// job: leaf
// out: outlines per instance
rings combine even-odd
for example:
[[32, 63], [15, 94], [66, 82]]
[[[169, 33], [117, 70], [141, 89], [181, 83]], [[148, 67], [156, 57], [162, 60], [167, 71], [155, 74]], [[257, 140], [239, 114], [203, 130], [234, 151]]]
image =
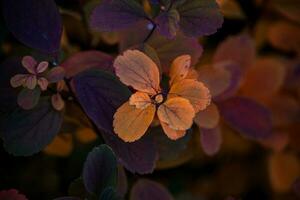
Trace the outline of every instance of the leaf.
[[299, 52], [300, 50], [299, 46], [300, 42], [300, 38], [299, 33], [300, 35], [300, 30], [299, 26], [292, 23], [287, 22], [283, 21], [279, 21], [271, 25], [268, 32], [268, 40], [271, 44], [274, 47], [281, 50], [289, 52]]
[[188, 74], [190, 70], [191, 62], [191, 56], [189, 55], [184, 55], [177, 57], [172, 63], [169, 74], [170, 78], [170, 85], [171, 85], [175, 83], [180, 81], [181, 80], [185, 79]]
[[198, 111], [203, 110], [210, 104], [211, 98], [211, 97], [210, 93], [208, 89], [203, 83], [196, 80], [190, 79], [186, 79], [177, 83], [172, 86], [169, 92], [169, 98], [174, 97], [181, 97], [185, 99], [190, 100], [189, 101], [193, 107], [195, 113], [200, 112]]
[[153, 181], [148, 180], [144, 179], [139, 179], [134, 185], [131, 191], [130, 198], [130, 200], [173, 200], [173, 198], [166, 188], [162, 185]]
[[253, 39], [247, 34], [241, 34], [238, 35], [229, 37], [220, 44], [217, 49], [214, 55], [213, 60], [214, 63], [222, 62], [227, 61], [234, 62], [239, 65], [242, 70], [244, 71], [250, 68], [253, 64], [255, 60], [256, 53], [255, 46]]
[[164, 131], [164, 132], [170, 139], [175, 140], [176, 140], [183, 137], [186, 133], [186, 131], [184, 130], [177, 130], [173, 129], [170, 127], [169, 126], [167, 123], [160, 121], [161, 126]]
[[51, 69], [47, 75], [47, 80], [51, 83], [55, 83], [60, 81], [63, 80], [64, 76], [65, 78], [65, 72], [64, 68], [57, 66], [59, 67], [55, 67]]
[[171, 128], [175, 130], [185, 130], [189, 129], [192, 125], [193, 123], [193, 119], [195, 115], [195, 112], [192, 106], [188, 100], [181, 97], [175, 97], [169, 99], [165, 102], [159, 106], [157, 113], [159, 120], [165, 123]]
[[103, 190], [107, 187], [115, 187], [117, 184], [117, 161], [115, 156], [112, 150], [106, 145], [100, 145], [99, 147], [95, 147], [88, 155], [86, 160], [84, 164], [83, 173], [83, 178], [84, 184], [88, 192], [92, 194], [101, 194]]
[[246, 18], [245, 15], [241, 9], [238, 2], [235, 0], [217, 0], [217, 2], [219, 5], [223, 15], [224, 15], [225, 18], [233, 19], [237, 19], [244, 20]]
[[139, 92], [135, 92], [137, 93], [132, 94], [129, 100], [129, 105], [134, 106], [138, 109], [144, 109], [148, 107], [149, 106], [151, 106], [152, 102], [151, 98], [150, 97], [147, 93]]
[[[103, 130], [102, 134], [106, 142], [113, 150], [122, 164], [129, 170], [134, 173], [136, 172], [141, 173], [148, 173], [153, 170], [156, 157], [156, 148], [151, 138], [146, 137], [136, 142], [128, 144], [119, 139], [113, 130], [113, 116], [116, 111], [124, 102], [128, 101], [131, 94], [127, 87], [125, 86], [111, 74], [98, 70], [92, 70], [90, 71], [84, 72], [74, 77], [73, 81], [76, 94], [80, 103], [90, 118], [92, 119], [99, 129]], [[89, 106], [93, 104], [93, 107]]]
[[218, 125], [220, 118], [220, 116], [218, 108], [215, 103], [211, 103], [207, 108], [197, 113], [194, 119], [194, 122], [201, 128], [210, 129], [214, 128]]
[[4, 190], [0, 191], [0, 199], [5, 200], [28, 200], [25, 195], [18, 193], [20, 192], [15, 189], [10, 189], [8, 190]]
[[61, 65], [65, 70], [66, 76], [68, 78], [72, 77], [84, 71], [92, 68], [96, 68], [104, 70], [111, 72], [115, 71], [114, 70], [112, 66], [113, 58], [109, 55], [99, 51], [90, 50], [92, 51], [85, 51], [79, 52], [73, 55], [63, 62]]
[[17, 101], [19, 106], [25, 110], [30, 110], [34, 108], [39, 102], [41, 93], [41, 90], [37, 87], [33, 90], [25, 88], [19, 93]]
[[151, 104], [147, 107], [143, 109], [136, 108], [134, 105], [130, 105], [129, 102], [126, 102], [117, 110], [114, 116], [114, 119], [113, 124], [115, 133], [124, 141], [127, 142], [133, 142], [141, 138], [145, 133], [153, 120], [155, 114], [156, 108], [154, 104]]
[[216, 154], [220, 149], [222, 141], [222, 137], [220, 127], [216, 127], [212, 129], [208, 129], [200, 128], [200, 139], [202, 148], [206, 155], [212, 156]]
[[124, 169], [124, 168], [119, 165], [118, 168], [118, 178], [116, 190], [117, 194], [121, 197], [124, 197], [126, 195], [128, 188], [128, 182], [126, 173]]
[[281, 63], [279, 59], [274, 58], [270, 57], [266, 57], [257, 59], [253, 67], [250, 68], [246, 74], [246, 76], [242, 86], [242, 91], [243, 95], [259, 100], [259, 99], [263, 99], [270, 98], [280, 90], [284, 83], [286, 73], [285, 66]]
[[80, 198], [76, 197], [71, 197], [67, 196], [65, 197], [61, 197], [53, 199], [54, 200], [80, 200]]
[[160, 77], [158, 68], [156, 64], [146, 55], [140, 51], [136, 50], [128, 50], [121, 55], [117, 57], [114, 63], [114, 67], [116, 71], [116, 75], [120, 78], [121, 82], [129, 86], [131, 86], [135, 89], [139, 91], [148, 93], [153, 94], [157, 94], [160, 90]]
[[70, 134], [59, 134], [61, 135], [57, 135], [50, 144], [46, 146], [46, 148], [42, 151], [49, 155], [62, 157], [66, 157], [70, 155], [73, 149], [73, 144], [72, 135]]
[[17, 156], [28, 156], [38, 152], [48, 145], [59, 131], [62, 123], [62, 113], [55, 111], [52, 107], [50, 103], [47, 99], [42, 99], [39, 103], [34, 109], [30, 110], [25, 110], [18, 108], [9, 115], [5, 121], [2, 136], [4, 144], [4, 148], [10, 153]]
[[134, 0], [102, 0], [101, 2], [93, 11], [90, 18], [90, 23], [91, 27], [96, 29], [100, 31], [108, 31], [108, 32], [121, 30], [122, 29], [127, 28], [135, 24], [142, 19], [146, 18], [146, 14], [143, 9], [143, 8], [139, 3]]
[[4, 18], [6, 22], [8, 28], [19, 41], [32, 48], [42, 51], [46, 53], [56, 53], [59, 49], [62, 32], [62, 24], [59, 12], [53, 0], [25, 0], [21, 1], [15, 0], [4, 0], [2, 6], [3, 4], [3, 10]]
[[158, 28], [158, 31], [163, 35], [170, 39], [174, 38], [176, 35], [179, 28], [179, 24], [180, 16], [177, 10], [176, 9], [172, 9], [167, 12], [164, 12], [159, 15], [155, 20], [157, 24]]
[[157, 166], [156, 168], [160, 169], [173, 168], [178, 166], [186, 162], [192, 158], [193, 156], [193, 147], [190, 143], [192, 137], [191, 136], [191, 131], [188, 130], [186, 134], [182, 137], [176, 140], [171, 140], [167, 137], [162, 128], [158, 126], [159, 127], [154, 127], [148, 130], [149, 134], [153, 135], [154, 139], [157, 144], [158, 148], [159, 159], [158, 160]]
[[84, 197], [89, 193], [86, 190], [85, 186], [83, 182], [83, 178], [81, 177], [78, 178], [71, 182], [71, 184], [69, 186], [68, 191], [68, 195], [71, 196], [80, 197], [82, 199], [86, 198]]
[[288, 192], [291, 188], [294, 181], [299, 177], [300, 173], [300, 164], [298, 159], [297, 156], [291, 153], [287, 153], [277, 152], [279, 153], [274, 153], [270, 156], [269, 161], [269, 173], [271, 185], [274, 190], [278, 192]]
[[186, 0], [181, 4], [176, 7], [180, 15], [180, 28], [184, 33], [186, 35], [190, 37], [197, 37], [206, 35], [210, 35], [216, 32], [222, 26], [223, 22], [223, 17], [220, 11], [217, 3], [213, 0]]
[[101, 194], [100, 198], [98, 199], [101, 200], [121, 200], [121, 199], [116, 192], [114, 188], [110, 187], [106, 187], [108, 188], [105, 188]]
[[218, 105], [221, 115], [228, 124], [237, 131], [246, 136], [253, 139], [260, 139], [269, 137], [272, 133], [272, 125], [271, 114], [269, 110], [263, 106], [250, 99], [243, 97], [234, 97], [223, 102], [219, 102]]

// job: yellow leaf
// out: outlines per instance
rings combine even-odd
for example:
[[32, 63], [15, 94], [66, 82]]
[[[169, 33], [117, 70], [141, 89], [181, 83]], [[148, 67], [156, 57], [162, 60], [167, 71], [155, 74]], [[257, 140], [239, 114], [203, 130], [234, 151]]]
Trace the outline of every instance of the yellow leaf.
[[169, 127], [168, 124], [167, 124], [163, 122], [161, 122], [162, 129], [163, 129], [165, 133], [170, 139], [175, 140], [176, 140], [182, 137], [186, 134], [186, 131], [184, 130], [175, 130]]
[[43, 150], [46, 154], [55, 156], [64, 157], [70, 155], [73, 149], [73, 145], [72, 136], [71, 134], [63, 134], [56, 136], [52, 142]]
[[192, 125], [195, 114], [194, 108], [188, 100], [181, 97], [175, 97], [169, 99], [161, 105], [159, 106], [157, 114], [160, 121], [167, 124], [169, 127], [175, 130], [185, 130], [189, 129]]
[[140, 109], [144, 109], [150, 105], [151, 104], [151, 100], [148, 94], [146, 93], [141, 92], [137, 92], [133, 94], [132, 94], [129, 100], [129, 104], [132, 105], [136, 106], [136, 108]]
[[204, 86], [204, 84], [196, 80], [190, 79], [186, 79], [181, 81], [174, 84], [171, 88], [169, 92], [169, 98], [176, 97], [181, 97], [186, 99], [189, 100], [193, 107], [195, 111], [195, 113], [200, 112], [198, 111], [203, 110], [210, 104], [211, 98], [211, 96], [209, 91], [207, 87]]
[[214, 103], [211, 103], [206, 109], [197, 113], [194, 119], [195, 122], [199, 127], [209, 129], [215, 128], [218, 124], [220, 119], [219, 111], [217, 107]]
[[155, 109], [156, 111], [155, 105], [151, 104], [146, 108], [144, 109], [139, 109], [134, 106], [130, 105], [128, 101], [120, 107], [114, 115], [114, 119], [113, 124], [115, 133], [123, 140], [126, 142], [133, 142], [139, 139], [143, 136], [153, 120], [155, 113]]
[[148, 93], [153, 94], [157, 94], [160, 90], [160, 80], [159, 71], [157, 65], [146, 55], [140, 51], [136, 50], [127, 50], [120, 56], [118, 56], [114, 62], [114, 66], [116, 70], [116, 74], [125, 85], [131, 86], [135, 89], [139, 91]]
[[191, 56], [189, 55], [183, 55], [178, 57], [177, 57], [173, 62], [171, 66], [169, 74], [170, 78], [170, 85], [171, 85], [181, 80], [185, 79], [185, 78], [189, 72], [191, 63]]
[[273, 189], [278, 192], [286, 192], [290, 190], [293, 182], [299, 177], [300, 173], [300, 164], [298, 159], [294, 154], [288, 153], [278, 153], [280, 152], [272, 154], [269, 160], [269, 172], [271, 184]]

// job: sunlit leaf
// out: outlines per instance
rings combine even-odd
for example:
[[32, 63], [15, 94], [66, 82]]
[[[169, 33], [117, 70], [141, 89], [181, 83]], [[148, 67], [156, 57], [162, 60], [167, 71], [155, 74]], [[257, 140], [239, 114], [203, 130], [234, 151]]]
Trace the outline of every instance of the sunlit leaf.
[[148, 107], [148, 106], [152, 106], [149, 104], [152, 104], [152, 100], [151, 100], [149, 95], [146, 93], [141, 92], [137, 92], [133, 94], [132, 94], [129, 100], [129, 105], [135, 106], [136, 108], [140, 109], [144, 109]]
[[194, 116], [195, 116], [195, 112], [192, 106], [188, 100], [181, 97], [175, 97], [169, 99], [161, 105], [159, 107], [157, 112], [159, 120], [165, 123], [171, 128], [175, 130], [185, 130], [189, 129], [192, 125]]
[[117, 161], [115, 156], [111, 149], [107, 146], [106, 145], [102, 145], [94, 148], [89, 154], [84, 165], [83, 172], [83, 178], [84, 184], [86, 188], [89, 193], [100, 194], [101, 194], [103, 190], [107, 187], [115, 187], [117, 183]]
[[153, 120], [155, 114], [156, 108], [154, 104], [151, 104], [147, 107], [143, 109], [139, 108], [138, 107], [137, 109], [135, 105], [130, 105], [129, 102], [126, 102], [117, 110], [114, 116], [114, 119], [113, 124], [115, 133], [123, 140], [126, 142], [133, 142], [139, 139], [143, 136]]
[[130, 198], [130, 200], [173, 200], [173, 198], [166, 188], [162, 185], [153, 181], [148, 180], [144, 179], [140, 179], [139, 181], [135, 183], [131, 191]]
[[34, 109], [28, 111], [18, 108], [9, 115], [5, 121], [2, 136], [4, 144], [5, 149], [10, 153], [14, 155], [21, 156], [26, 156], [31, 155], [38, 152], [43, 149], [46, 145], [50, 143], [55, 136], [59, 131], [61, 126], [62, 120], [62, 113], [55, 111], [52, 107], [48, 99], [42, 99], [39, 103]]
[[114, 67], [116, 71], [116, 75], [120, 78], [121, 82], [129, 86], [131, 86], [135, 89], [139, 91], [148, 93], [155, 94], [161, 90], [159, 85], [160, 81], [159, 71], [157, 65], [146, 55], [140, 51], [136, 50], [128, 50], [121, 55], [117, 57], [114, 63]]
[[219, 107], [221, 115], [228, 124], [233, 128], [242, 134], [250, 138], [256, 139], [269, 137], [271, 134], [272, 127], [271, 112], [265, 107], [261, 105], [250, 99], [243, 97], [234, 97], [228, 100], [218, 103], [218, 107]]
[[96, 68], [109, 71], [109, 72], [113, 72], [114, 71], [112, 65], [113, 58], [109, 55], [98, 51], [90, 50], [92, 51], [85, 51], [77, 53], [73, 55], [63, 62], [61, 65], [65, 70], [67, 79], [68, 78], [73, 77], [79, 73], [92, 68]]
[[4, 18], [9, 29], [19, 41], [30, 47], [34, 48], [47, 53], [53, 53], [58, 52], [59, 48], [62, 31], [62, 25], [60, 15], [58, 9], [55, 4], [54, 0], [25, 0], [21, 1], [15, 0], [3, 0], [3, 8]]
[[200, 112], [198, 111], [203, 110], [210, 104], [211, 98], [210, 92], [206, 86], [202, 83], [196, 80], [190, 79], [186, 79], [177, 83], [172, 86], [169, 92], [169, 98], [172, 97], [181, 97], [186, 99], [189, 100], [195, 111], [195, 113]]
[[189, 55], [184, 55], [177, 57], [172, 63], [169, 74], [170, 78], [170, 85], [174, 84], [175, 83], [180, 81], [181, 80], [185, 79], [188, 74], [190, 70], [191, 64], [191, 56]]

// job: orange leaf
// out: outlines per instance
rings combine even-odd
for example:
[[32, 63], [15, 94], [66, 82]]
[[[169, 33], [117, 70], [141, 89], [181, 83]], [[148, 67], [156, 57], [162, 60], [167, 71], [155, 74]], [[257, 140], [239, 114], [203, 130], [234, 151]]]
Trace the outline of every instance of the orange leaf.
[[206, 109], [197, 113], [194, 119], [195, 122], [199, 127], [209, 129], [215, 128], [218, 124], [220, 119], [220, 116], [219, 111], [217, 107], [214, 103], [211, 103]]
[[56, 136], [52, 142], [43, 150], [46, 154], [51, 155], [63, 157], [70, 155], [73, 149], [73, 145], [72, 136], [71, 134], [63, 134]]
[[127, 50], [120, 56], [118, 56], [114, 62], [114, 66], [116, 70], [117, 75], [124, 84], [131, 86], [135, 89], [139, 91], [148, 93], [153, 94], [157, 94], [160, 90], [160, 80], [159, 71], [157, 65], [146, 55], [140, 51], [136, 50]]
[[269, 172], [271, 184], [274, 190], [278, 192], [286, 192], [290, 190], [294, 181], [297, 179], [300, 174], [300, 164], [298, 159], [294, 154], [288, 153], [275, 153], [271, 155], [269, 162]]
[[184, 79], [187, 75], [189, 73], [191, 62], [191, 56], [189, 55], [183, 55], [178, 57], [177, 57], [173, 62], [171, 66], [169, 74], [170, 78], [170, 85], [171, 85], [179, 81]]
[[122, 105], [122, 106], [118, 108], [117, 112], [114, 115], [114, 119], [113, 124], [115, 133], [123, 140], [126, 142], [133, 142], [139, 139], [143, 136], [153, 120], [155, 113], [155, 109], [156, 111], [155, 105], [151, 104], [146, 108], [144, 109], [139, 109], [134, 106], [130, 105], [128, 101]]
[[136, 106], [136, 108], [140, 109], [144, 109], [150, 105], [151, 104], [151, 100], [148, 94], [146, 93], [141, 92], [137, 92], [133, 94], [132, 94], [129, 100], [129, 104], [132, 105]]
[[276, 93], [280, 88], [283, 84], [285, 77], [285, 66], [278, 60], [274, 58], [259, 58], [255, 63], [255, 65], [248, 70], [244, 83], [242, 86], [242, 91], [244, 95], [252, 97], [256, 99], [264, 99]]
[[168, 124], [167, 124], [163, 122], [161, 122], [161, 127], [162, 125], [163, 130], [168, 137], [173, 140], [176, 140], [182, 137], [186, 134], [186, 131], [184, 130], [175, 130], [169, 127]]
[[189, 100], [193, 107], [196, 113], [201, 110], [203, 110], [210, 104], [211, 98], [210, 93], [207, 87], [204, 86], [204, 84], [196, 80], [190, 79], [186, 79], [181, 81], [174, 84], [171, 88], [169, 92], [169, 98], [174, 97], [181, 97], [186, 99]]
[[161, 105], [159, 106], [157, 114], [160, 121], [167, 124], [169, 127], [175, 130], [185, 130], [189, 129], [192, 125], [193, 123], [193, 119], [195, 115], [195, 112], [192, 105], [191, 104], [188, 100], [180, 97], [175, 97], [169, 99]]
[[76, 133], [76, 136], [77, 140], [84, 144], [85, 144], [95, 141], [97, 138], [97, 136], [95, 132], [90, 128], [81, 128], [83, 129], [79, 129]]

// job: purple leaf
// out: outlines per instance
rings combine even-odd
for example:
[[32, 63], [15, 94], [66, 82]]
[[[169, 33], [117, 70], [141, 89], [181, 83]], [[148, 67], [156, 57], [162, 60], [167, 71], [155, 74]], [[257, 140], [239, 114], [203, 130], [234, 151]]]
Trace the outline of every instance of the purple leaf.
[[241, 69], [239, 65], [238, 65], [234, 62], [228, 62], [227, 64], [223, 65], [219, 65], [219, 67], [223, 67], [228, 71], [230, 72], [230, 76], [231, 76], [229, 85], [225, 91], [218, 95], [213, 98], [216, 102], [225, 100], [231, 97], [236, 94], [240, 86], [243, 76], [242, 76], [243, 74]]
[[217, 49], [213, 59], [214, 63], [227, 61], [234, 62], [238, 64], [240, 68], [245, 70], [252, 66], [253, 65], [255, 60], [256, 54], [255, 44], [253, 40], [249, 35], [245, 34], [239, 34], [241, 35], [231, 36], [229, 37], [219, 45]]
[[123, 167], [119, 165], [118, 168], [118, 180], [117, 184], [116, 191], [119, 196], [124, 197], [126, 195], [128, 188], [128, 182], [126, 173]]
[[175, 9], [171, 9], [170, 11], [161, 13], [156, 19], [156, 22], [158, 27], [158, 31], [163, 35], [170, 39], [174, 38], [176, 35], [179, 28], [179, 24], [180, 16], [177, 10]]
[[62, 113], [55, 111], [50, 103], [49, 99], [42, 99], [37, 106], [33, 109], [28, 111], [18, 108], [14, 111], [8, 115], [3, 126], [3, 131], [2, 136], [4, 144], [4, 148], [10, 153], [17, 156], [28, 156], [38, 152], [48, 145], [59, 131], [63, 120]]
[[180, 28], [184, 34], [190, 37], [197, 37], [206, 35], [210, 35], [216, 32], [218, 28], [222, 26], [223, 21], [223, 17], [215, 0], [187, 0], [182, 3], [178, 3], [177, 8], [180, 15]]
[[117, 183], [117, 161], [114, 154], [110, 148], [106, 145], [102, 145], [94, 148], [88, 155], [84, 165], [83, 172], [83, 179], [85, 187], [90, 194], [96, 194], [100, 195], [105, 188], [110, 186], [115, 187]]
[[93, 11], [90, 18], [90, 23], [91, 27], [96, 29], [100, 31], [115, 31], [130, 27], [139, 21], [146, 18], [146, 14], [143, 9], [143, 8], [137, 1], [133, 0], [102, 0], [101, 2]]
[[153, 181], [147, 180], [145, 179], [141, 179], [135, 183], [131, 191], [130, 200], [173, 200], [173, 198], [166, 188], [162, 185]]
[[66, 76], [68, 78], [72, 77], [78, 74], [79, 73], [92, 68], [96, 68], [106, 70], [110, 72], [114, 72], [114, 68], [112, 67], [113, 57], [109, 55], [99, 51], [90, 50], [92, 51], [87, 51], [79, 52], [73, 55], [63, 62], [61, 65], [65, 70]]
[[263, 106], [250, 99], [243, 97], [234, 97], [228, 100], [218, 103], [219, 110], [220, 108], [221, 115], [228, 124], [237, 131], [246, 136], [253, 139], [258, 139], [265, 138], [269, 137], [272, 133], [272, 125], [271, 114], [269, 110]]
[[8, 190], [4, 190], [0, 191], [0, 199], [3, 200], [28, 200], [25, 195], [18, 193], [20, 192], [15, 189], [10, 189]]
[[113, 149], [119, 160], [126, 168], [132, 172], [142, 173], [149, 173], [153, 171], [156, 158], [156, 149], [152, 138], [144, 137], [139, 141], [132, 143], [127, 143], [118, 138], [118, 137], [113, 131], [113, 116], [116, 111], [124, 102], [128, 100], [131, 94], [128, 88], [124, 85], [110, 73], [99, 70], [89, 70], [91, 71], [84, 72], [74, 77], [74, 84], [76, 93], [79, 100], [85, 111], [97, 126], [99, 129], [103, 130], [102, 134], [107, 144]]
[[62, 25], [60, 15], [55, 3], [53, 0], [21, 0], [23, 1], [15, 0], [3, 0], [3, 10], [4, 18], [6, 22], [8, 28], [19, 41], [32, 48], [34, 48], [46, 53], [56, 53], [59, 49], [62, 32]]
[[222, 136], [221, 132], [220, 127], [216, 126], [218, 127], [212, 129], [208, 129], [200, 128], [200, 137], [201, 145], [203, 150], [207, 155], [212, 156], [216, 154], [219, 150], [221, 146], [222, 140]]

